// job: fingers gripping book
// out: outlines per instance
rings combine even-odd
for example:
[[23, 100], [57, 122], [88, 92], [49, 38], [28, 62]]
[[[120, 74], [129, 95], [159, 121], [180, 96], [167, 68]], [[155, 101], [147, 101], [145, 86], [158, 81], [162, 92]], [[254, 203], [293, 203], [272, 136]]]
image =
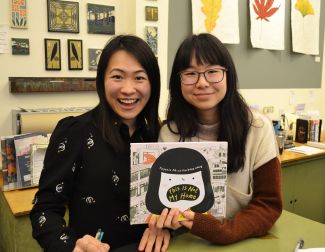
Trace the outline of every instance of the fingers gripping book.
[[150, 213], [159, 215], [164, 208], [177, 208], [182, 211], [189, 210], [202, 213], [208, 212], [217, 217], [224, 218], [226, 211], [226, 190], [227, 168], [227, 142], [174, 142], [172, 143], [163, 142], [159, 143], [131, 143], [131, 172], [130, 195], [130, 224], [143, 224]]

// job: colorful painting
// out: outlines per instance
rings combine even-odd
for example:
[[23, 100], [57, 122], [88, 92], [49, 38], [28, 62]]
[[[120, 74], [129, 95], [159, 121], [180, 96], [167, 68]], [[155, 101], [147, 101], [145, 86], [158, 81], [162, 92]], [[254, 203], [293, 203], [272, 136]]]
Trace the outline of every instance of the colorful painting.
[[145, 6], [145, 20], [148, 21], [158, 21], [158, 7], [149, 6]]
[[306, 54], [315, 55], [319, 55], [319, 40], [320, 22], [321, 0], [291, 0], [291, 17], [292, 39], [292, 47], [294, 52], [302, 53]]
[[48, 32], [60, 32], [75, 33], [79, 33], [79, 2], [73, 2], [53, 0], [48, 0]]
[[284, 50], [284, 39], [285, 9], [285, 5], [282, 0], [268, 0], [264, 1], [256, 0], [250, 0], [250, 6], [251, 36], [251, 40], [253, 48], [259, 48], [275, 50]]
[[240, 40], [239, 35], [239, 25], [238, 4], [238, 0], [192, 0], [192, 31], [194, 34], [203, 33], [210, 33], [214, 35], [220, 39], [223, 43], [234, 44], [239, 44]]
[[102, 51], [102, 49], [93, 49], [89, 48], [88, 51], [88, 60], [89, 70], [92, 71], [96, 71]]
[[83, 68], [83, 61], [82, 44], [82, 40], [75, 40], [69, 39], [68, 42], [68, 64], [69, 70], [82, 70]]
[[115, 33], [115, 8], [114, 6], [110, 6], [94, 4], [87, 4], [87, 15], [88, 33], [101, 34], [109, 34], [114, 35]]
[[45, 62], [46, 70], [61, 70], [61, 53], [60, 40], [58, 39], [45, 39]]
[[15, 55], [29, 55], [29, 39], [16, 38], [12, 38], [11, 42], [12, 48], [12, 54]]
[[156, 56], [158, 53], [158, 48], [157, 44], [158, 38], [158, 27], [152, 26], [147, 26], [146, 25], [145, 30], [146, 41]]
[[16, 28], [27, 29], [27, 19], [26, 4], [26, 0], [11, 0], [11, 26], [12, 28]]

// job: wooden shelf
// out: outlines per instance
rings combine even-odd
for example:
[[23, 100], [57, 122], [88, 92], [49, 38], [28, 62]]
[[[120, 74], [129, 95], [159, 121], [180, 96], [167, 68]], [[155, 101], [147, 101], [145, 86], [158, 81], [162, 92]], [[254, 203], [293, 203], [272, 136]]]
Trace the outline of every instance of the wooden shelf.
[[10, 91], [12, 93], [20, 93], [43, 92], [60, 92], [83, 91], [96, 91], [96, 78], [90, 78], [84, 77], [86, 78], [64, 77], [9, 77]]

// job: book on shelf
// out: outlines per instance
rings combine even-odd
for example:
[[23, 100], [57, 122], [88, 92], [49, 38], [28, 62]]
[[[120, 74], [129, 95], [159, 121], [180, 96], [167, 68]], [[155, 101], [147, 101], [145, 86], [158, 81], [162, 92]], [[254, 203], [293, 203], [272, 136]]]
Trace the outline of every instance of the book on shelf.
[[159, 143], [131, 143], [131, 160], [130, 203], [130, 224], [139, 224], [144, 223], [146, 218], [150, 213], [159, 215], [164, 208], [178, 208], [182, 211], [189, 210], [202, 213], [209, 212], [219, 218], [225, 217], [226, 209], [226, 190], [227, 168], [227, 142], [174, 142], [172, 143], [163, 142]]
[[31, 186], [31, 164], [30, 160], [31, 152], [31, 145], [34, 144], [48, 144], [48, 138], [46, 133], [28, 133], [30, 134], [19, 135], [14, 137], [14, 142], [16, 153], [17, 180], [17, 188]]
[[30, 157], [31, 177], [31, 185], [33, 186], [37, 186], [39, 183], [40, 176], [43, 168], [43, 164], [48, 144], [32, 144], [31, 147]]
[[321, 133], [322, 119], [308, 119], [310, 120], [304, 119], [297, 119], [296, 122], [296, 130], [295, 141], [301, 143], [307, 143], [307, 141], [310, 141], [319, 142], [321, 138]]

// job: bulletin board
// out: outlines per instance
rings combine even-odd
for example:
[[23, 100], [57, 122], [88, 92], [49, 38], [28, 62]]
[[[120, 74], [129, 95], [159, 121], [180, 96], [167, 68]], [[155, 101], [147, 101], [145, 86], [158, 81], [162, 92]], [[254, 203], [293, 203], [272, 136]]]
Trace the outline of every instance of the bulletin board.
[[[291, 19], [290, 15], [291, 7], [291, 0], [285, 0], [285, 50], [280, 51], [255, 48], [252, 47], [250, 39], [250, 29], [249, 0], [238, 0], [239, 4], [239, 20], [240, 44], [226, 44], [235, 62], [239, 80], [239, 89], [270, 89], [293, 88], [320, 88], [322, 80], [323, 49], [324, 43], [325, 3], [321, 1], [319, 45], [319, 55], [309, 55], [292, 52], [291, 27]], [[168, 51], [168, 73], [170, 74], [174, 56], [178, 47], [185, 37], [192, 33], [192, 13], [190, 0], [174, 0], [169, 2], [169, 23], [168, 42], [169, 46]]]

